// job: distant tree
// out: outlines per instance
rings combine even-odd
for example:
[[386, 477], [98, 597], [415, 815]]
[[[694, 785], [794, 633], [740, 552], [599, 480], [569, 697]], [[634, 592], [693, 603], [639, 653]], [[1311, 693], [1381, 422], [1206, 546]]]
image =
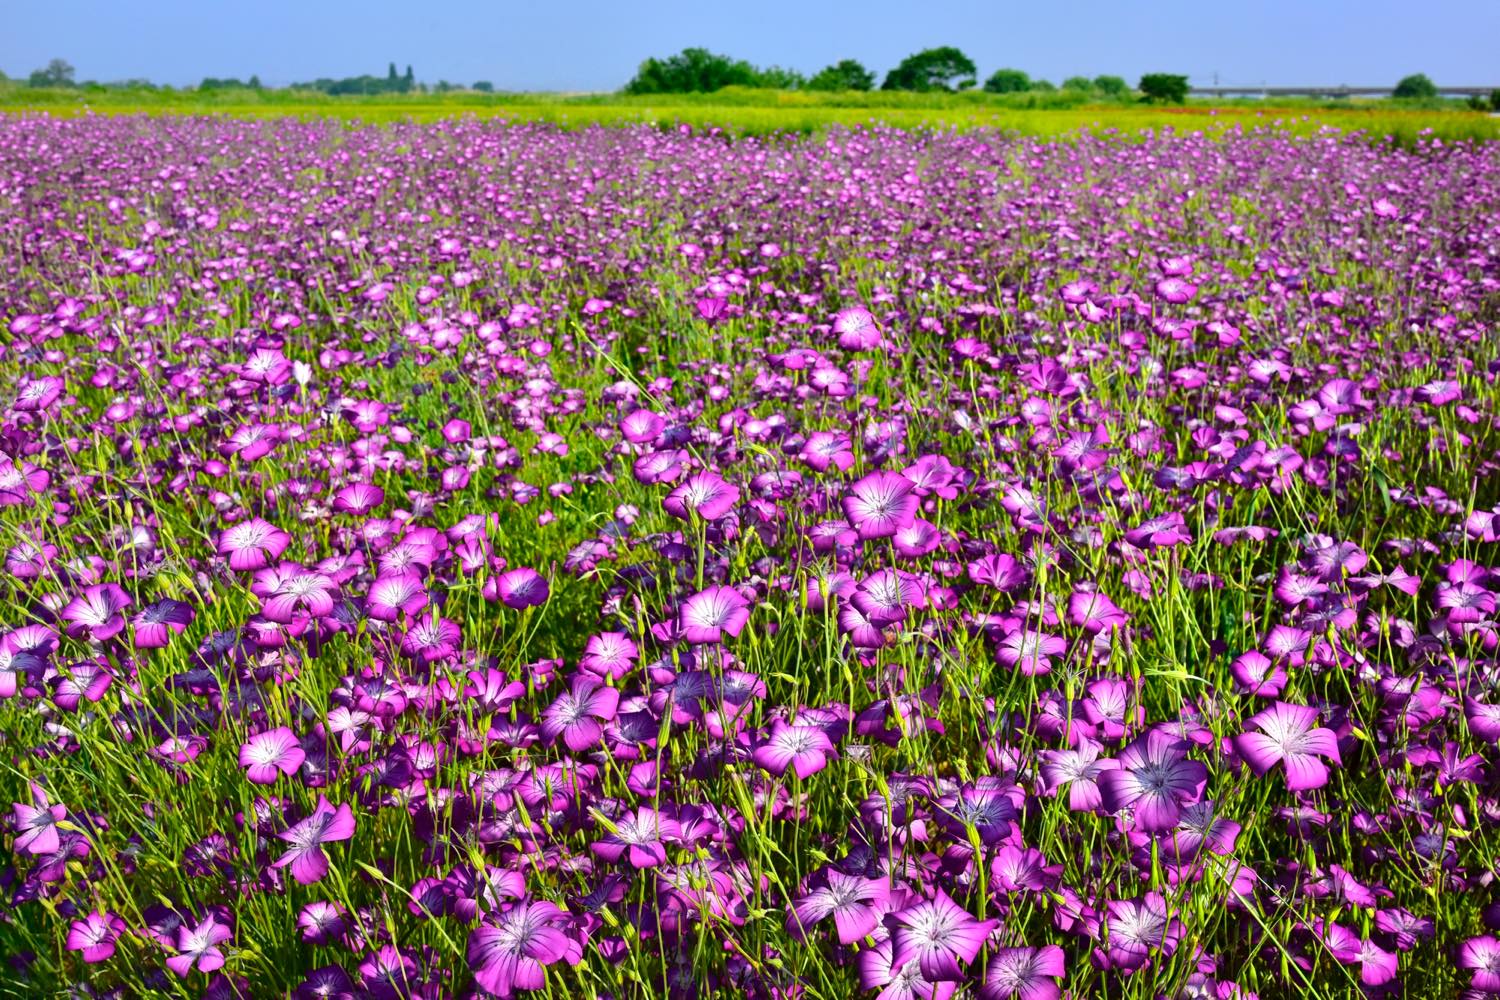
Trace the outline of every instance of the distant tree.
[[386, 80], [388, 89], [393, 92], [398, 91], [400, 86], [400, 79], [397, 72], [396, 64], [392, 60], [388, 65], [388, 71]]
[[208, 91], [224, 89], [242, 89], [255, 86], [251, 84], [247, 84], [235, 78], [215, 78], [209, 77], [203, 79], [198, 86], [199, 91]]
[[710, 52], [703, 48], [692, 47], [665, 59], [648, 58], [641, 64], [635, 77], [625, 85], [624, 92], [631, 94], [685, 93], [693, 92], [707, 93], [731, 86], [755, 87], [762, 84], [760, 74], [750, 63]]
[[771, 89], [793, 90], [803, 88], [807, 82], [806, 77], [798, 71], [777, 66], [772, 66], [756, 70], [755, 74], [756, 78], [755, 86]]
[[1041, 92], [1045, 93], [1057, 91], [1057, 86], [1045, 79], [1037, 79], [1032, 81], [1030, 89], [1035, 92]]
[[1122, 77], [1110, 75], [1102, 75], [1096, 77], [1093, 82], [1093, 87], [1102, 94], [1112, 97], [1119, 97], [1125, 95], [1128, 91], [1128, 84]]
[[491, 93], [495, 90], [492, 82], [485, 80], [478, 80], [472, 86], [473, 90], [486, 93]]
[[875, 75], [856, 60], [844, 59], [821, 70], [807, 82], [806, 88], [810, 90], [825, 91], [869, 91], [875, 86]]
[[1489, 97], [1490, 110], [1500, 112], [1500, 88], [1492, 91]]
[[1161, 73], [1150, 73], [1142, 76], [1137, 87], [1149, 103], [1184, 103], [1188, 90], [1188, 78], [1184, 75]]
[[1394, 89], [1393, 96], [1400, 99], [1426, 99], [1435, 98], [1438, 94], [1438, 90], [1434, 83], [1424, 74], [1419, 73], [1406, 76], [1399, 81]]
[[257, 74], [253, 74], [248, 81], [248, 86], [250, 89], [259, 90], [263, 89], [263, 85]]
[[440, 93], [444, 93], [459, 89], [457, 85], [453, 84], [448, 81], [440, 79], [434, 87], [435, 92]]
[[990, 93], [1015, 93], [1030, 90], [1033, 84], [1027, 72], [1011, 68], [1003, 68], [995, 71], [985, 82], [983, 89]]
[[409, 92], [414, 88], [415, 84], [414, 76], [412, 67], [409, 63], [406, 67], [405, 72], [402, 78], [400, 92], [405, 93]]
[[29, 86], [40, 87], [66, 87], [74, 85], [75, 68], [64, 59], [56, 58], [51, 60], [45, 68], [33, 71], [30, 75], [28, 80]]
[[1073, 76], [1065, 79], [1061, 85], [1061, 89], [1065, 91], [1080, 91], [1087, 92], [1096, 89], [1095, 83], [1086, 77], [1078, 76]]
[[883, 90], [929, 91], [935, 90], [948, 91], [969, 89], [974, 86], [977, 70], [972, 60], [956, 47], [945, 46], [924, 50], [909, 56], [887, 74], [882, 86]]

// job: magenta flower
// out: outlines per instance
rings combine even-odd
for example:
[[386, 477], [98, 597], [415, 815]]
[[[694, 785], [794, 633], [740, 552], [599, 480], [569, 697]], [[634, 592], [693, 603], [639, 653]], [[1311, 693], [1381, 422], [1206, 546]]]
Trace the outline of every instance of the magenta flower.
[[997, 920], [976, 920], [939, 888], [934, 899], [921, 901], [893, 915], [894, 920], [892, 965], [898, 968], [915, 959], [923, 976], [931, 981], [959, 981], [964, 976], [960, 965], [970, 963], [977, 957], [989, 935], [999, 925]]
[[398, 621], [402, 615], [414, 616], [428, 606], [430, 598], [422, 577], [415, 571], [403, 571], [378, 577], [371, 585], [366, 598], [366, 612], [369, 617], [379, 621], [392, 622]]
[[1490, 934], [1467, 939], [1459, 950], [1457, 964], [1460, 969], [1467, 969], [1472, 971], [1471, 987], [1489, 993], [1500, 992], [1500, 940]]
[[1188, 742], [1158, 730], [1152, 730], [1118, 754], [1116, 768], [1102, 773], [1097, 779], [1104, 806], [1114, 813], [1129, 808], [1132, 812], [1135, 829], [1147, 833], [1165, 831], [1177, 826], [1182, 805], [1195, 801], [1200, 797], [1207, 780], [1207, 769], [1203, 763], [1187, 758]]
[[875, 1000], [950, 1000], [959, 984], [952, 981], [932, 981], [925, 977], [916, 961], [897, 964], [893, 962], [893, 943], [888, 939], [871, 948], [860, 951], [857, 956], [860, 984], [866, 989], [882, 989]]
[[692, 644], [712, 644], [721, 642], [724, 636], [737, 637], [748, 621], [750, 612], [748, 602], [738, 591], [731, 587], [721, 585], [708, 588], [686, 599], [679, 608], [679, 621], [683, 639]]
[[606, 861], [617, 863], [626, 856], [633, 868], [641, 870], [666, 863], [666, 853], [663, 839], [676, 839], [681, 833], [679, 822], [648, 807], [639, 807], [634, 814], [625, 816], [613, 822], [612, 827], [606, 836], [590, 845], [591, 851]]
[[528, 899], [493, 915], [489, 922], [474, 931], [469, 937], [467, 957], [477, 983], [485, 990], [505, 997], [519, 990], [541, 990], [547, 985], [545, 967], [565, 958], [574, 964], [581, 959], [581, 952], [563, 930], [564, 914], [554, 903]]
[[68, 950], [80, 952], [80, 956], [85, 963], [92, 964], [107, 960], [115, 953], [117, 940], [126, 928], [124, 921], [115, 914], [105, 911], [96, 911], [88, 914], [82, 919], [73, 921], [67, 934], [66, 945]]
[[545, 604], [550, 593], [547, 581], [533, 569], [524, 567], [507, 571], [498, 577], [497, 588], [501, 600], [507, 607], [518, 610]]
[[280, 557], [290, 543], [290, 535], [258, 517], [232, 526], [224, 531], [220, 537], [218, 552], [227, 557], [230, 568], [237, 571], [257, 570], [266, 567], [272, 559]]
[[1234, 737], [1234, 747], [1256, 775], [1263, 776], [1279, 761], [1285, 765], [1287, 786], [1292, 792], [1321, 788], [1328, 782], [1328, 770], [1319, 757], [1324, 757], [1341, 766], [1336, 735], [1328, 728], [1315, 728], [1318, 712], [1310, 707], [1278, 701], [1247, 721], [1262, 732], [1246, 732]]
[[[290, 567], [295, 571], [276, 575], [272, 591], [261, 596], [262, 614], [271, 621], [282, 624], [291, 623], [300, 612], [313, 617], [324, 617], [332, 613], [338, 592], [337, 584], [324, 574], [306, 571], [300, 567]], [[291, 564], [283, 564], [284, 569]]]
[[822, 728], [808, 725], [788, 725], [779, 718], [773, 725], [771, 733], [751, 754], [756, 764], [779, 778], [791, 769], [798, 778], [804, 779], [825, 767], [829, 756], [834, 752], [833, 744]]
[[549, 742], [555, 742], [559, 737], [570, 750], [576, 753], [597, 745], [603, 736], [602, 723], [615, 718], [619, 702], [619, 691], [615, 688], [603, 686], [588, 678], [580, 676], [574, 679], [568, 691], [558, 696], [542, 715], [541, 732]]
[[123, 611], [131, 605], [131, 598], [117, 585], [111, 583], [90, 586], [68, 604], [62, 614], [63, 619], [70, 623], [65, 630], [70, 637], [102, 642], [120, 633], [126, 627]]
[[168, 598], [156, 602], [142, 609], [132, 620], [134, 628], [134, 646], [139, 649], [155, 649], [167, 646], [172, 636], [181, 633], [194, 619], [195, 613], [192, 607], [186, 603]]
[[1023, 947], [998, 949], [990, 960], [986, 972], [984, 985], [979, 990], [980, 1000], [1057, 1000], [1061, 992], [1056, 980], [1066, 975], [1064, 952], [1058, 946], [1048, 945], [1040, 948]]
[[1050, 674], [1052, 667], [1052, 657], [1066, 655], [1067, 642], [1064, 638], [1027, 629], [1018, 629], [1011, 632], [1002, 639], [997, 650], [997, 659], [1004, 665], [1018, 669], [1024, 676], [1036, 676]]
[[847, 518], [862, 540], [889, 537], [913, 522], [920, 503], [913, 483], [903, 475], [888, 471], [876, 471], [855, 482], [842, 501], [842, 507]]
[[277, 836], [293, 846], [272, 864], [278, 869], [290, 865], [293, 877], [299, 884], [308, 885], [318, 881], [328, 872], [329, 862], [322, 844], [350, 839], [354, 835], [355, 821], [349, 804], [342, 804], [336, 808], [321, 794], [313, 814]]
[[247, 769], [246, 779], [255, 784], [273, 784], [279, 772], [291, 776], [305, 762], [306, 755], [293, 731], [286, 727], [279, 727], [250, 737], [241, 747], [239, 753], [239, 764]]
[[1154, 951], [1166, 958], [1174, 952], [1182, 934], [1182, 925], [1169, 911], [1162, 894], [1149, 892], [1142, 897], [1125, 901], [1114, 900], [1107, 903], [1107, 947], [1109, 958], [1116, 967], [1126, 971], [1135, 971], [1145, 966]]
[[412, 624], [402, 639], [400, 649], [406, 656], [428, 663], [446, 659], [456, 655], [461, 638], [461, 631], [457, 624], [433, 613], [429, 613]]
[[826, 873], [826, 883], [797, 900], [788, 912], [786, 924], [788, 932], [801, 940], [809, 928], [832, 915], [840, 943], [847, 945], [859, 941], [874, 933], [890, 899], [890, 887], [885, 879], [861, 878], [830, 869]]
[[195, 967], [201, 972], [212, 972], [224, 966], [226, 958], [218, 946], [233, 937], [233, 930], [226, 924], [220, 922], [215, 915], [209, 914], [195, 927], [190, 930], [185, 923], [177, 928], [175, 945], [177, 953], [167, 958], [165, 963], [180, 977], [186, 977]]
[[663, 508], [669, 513], [682, 520], [689, 520], [694, 513], [707, 521], [715, 521], [727, 515], [739, 501], [740, 494], [738, 489], [714, 472], [705, 472], [691, 476], [673, 490], [663, 501]]
[[40, 786], [33, 784], [31, 788], [33, 804], [14, 803], [12, 807], [12, 823], [15, 833], [13, 848], [17, 853], [41, 856], [53, 854], [60, 849], [60, 838], [58, 825], [66, 816], [65, 806], [51, 804], [46, 793]]
[[880, 345], [882, 339], [879, 327], [870, 311], [862, 307], [851, 307], [839, 311], [833, 319], [832, 330], [837, 336], [839, 346], [846, 350], [857, 351], [871, 349]]
[[622, 679], [629, 674], [638, 658], [637, 644], [625, 632], [604, 632], [590, 636], [579, 664], [581, 669], [602, 678]]
[[355, 482], [342, 487], [333, 497], [332, 508], [334, 512], [361, 515], [366, 514], [379, 507], [385, 498], [384, 490], [374, 484], [362, 482]]

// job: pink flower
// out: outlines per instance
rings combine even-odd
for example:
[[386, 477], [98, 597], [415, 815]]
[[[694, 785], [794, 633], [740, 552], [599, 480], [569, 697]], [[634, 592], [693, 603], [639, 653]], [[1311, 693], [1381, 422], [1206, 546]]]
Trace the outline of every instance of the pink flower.
[[876, 471], [855, 482], [841, 503], [846, 516], [863, 540], [889, 537], [913, 522], [920, 503], [913, 483], [903, 475], [888, 471]]
[[116, 952], [115, 942], [126, 928], [124, 921], [115, 914], [105, 911], [96, 911], [88, 914], [82, 919], [71, 922], [65, 946], [70, 950], [80, 952], [80, 956], [85, 963], [93, 964], [107, 960]]
[[731, 587], [719, 585], [709, 588], [686, 599], [679, 609], [679, 620], [683, 638], [692, 644], [711, 644], [720, 642], [726, 633], [731, 638], [738, 636], [748, 621], [750, 613], [748, 603], [740, 593]]
[[219, 922], [213, 914], [209, 914], [191, 931], [185, 924], [177, 928], [176, 941], [177, 954], [167, 957], [166, 964], [180, 977], [186, 977], [195, 967], [201, 972], [211, 972], [223, 967], [226, 959], [218, 946], [233, 937], [233, 930], [227, 925]]
[[1204, 764], [1187, 758], [1188, 742], [1158, 730], [1153, 730], [1134, 742], [1118, 755], [1116, 768], [1103, 773], [1098, 779], [1104, 805], [1111, 811], [1132, 810], [1135, 829], [1145, 834], [1173, 829], [1179, 821], [1181, 806], [1199, 799], [1207, 780], [1207, 770]]
[[715, 521], [727, 515], [739, 501], [740, 494], [738, 489], [714, 472], [705, 472], [691, 476], [673, 490], [663, 501], [663, 508], [675, 517], [687, 521], [694, 514], [708, 521]]
[[898, 968], [915, 959], [923, 976], [932, 981], [959, 981], [964, 977], [960, 965], [972, 962], [978, 955], [989, 935], [999, 923], [995, 920], [978, 921], [939, 888], [934, 899], [921, 901], [895, 914], [894, 919], [892, 966]]
[[125, 628], [125, 619], [122, 612], [130, 606], [132, 602], [129, 596], [117, 585], [111, 583], [90, 586], [68, 604], [61, 615], [69, 624], [66, 630], [68, 635], [74, 638], [86, 638], [93, 641], [104, 641], [116, 635]]
[[258, 517], [232, 526], [224, 531], [220, 537], [218, 552], [227, 557], [231, 569], [241, 571], [261, 569], [283, 553], [290, 543], [290, 535]]
[[1279, 761], [1285, 765], [1288, 788], [1295, 792], [1323, 787], [1328, 781], [1328, 770], [1318, 757], [1325, 757], [1341, 765], [1335, 733], [1325, 728], [1315, 728], [1318, 712], [1313, 708], [1278, 701], [1270, 707], [1252, 717], [1248, 722], [1262, 731], [1242, 733], [1234, 738], [1235, 748], [1256, 775], [1265, 775]]
[[468, 960], [476, 981], [482, 989], [501, 996], [508, 996], [518, 990], [541, 990], [546, 984], [545, 967], [565, 958], [573, 965], [582, 959], [581, 947], [561, 929], [566, 917], [554, 903], [528, 900], [493, 915], [491, 921], [472, 932], [468, 942]]
[[601, 723], [614, 719], [618, 707], [619, 693], [617, 689], [599, 685], [594, 681], [585, 677], [576, 677], [568, 691], [558, 696], [543, 714], [541, 728], [543, 736], [549, 741], [555, 741], [560, 737], [566, 746], [575, 753], [596, 745], [604, 735]]
[[290, 864], [293, 877], [300, 884], [307, 885], [318, 881], [327, 873], [329, 862], [322, 844], [351, 839], [355, 829], [355, 822], [350, 806], [342, 804], [336, 808], [321, 794], [318, 803], [312, 815], [277, 836], [293, 846], [272, 864], [279, 869]]
[[292, 776], [307, 758], [294, 732], [285, 726], [251, 736], [242, 746], [239, 753], [239, 764], [247, 769], [246, 779], [255, 784], [273, 784], [280, 772]]
[[789, 725], [778, 719], [767, 739], [751, 754], [756, 764], [778, 777], [790, 769], [800, 778], [805, 779], [826, 766], [827, 758], [834, 750], [833, 744], [822, 728], [808, 725]]
[[826, 874], [825, 884], [797, 900], [789, 911], [786, 923], [788, 931], [800, 940], [809, 928], [828, 917], [833, 917], [839, 940], [845, 946], [861, 940], [874, 933], [881, 915], [889, 904], [890, 890], [887, 880], [856, 877], [831, 869]]
[[1061, 994], [1055, 980], [1066, 975], [1064, 954], [1060, 947], [1050, 945], [1039, 948], [1022, 947], [998, 949], [990, 960], [983, 985], [979, 991], [980, 1000], [1056, 1000]]
[[499, 576], [497, 584], [500, 599], [507, 607], [518, 610], [545, 604], [550, 593], [547, 581], [533, 569], [523, 567], [508, 571]]

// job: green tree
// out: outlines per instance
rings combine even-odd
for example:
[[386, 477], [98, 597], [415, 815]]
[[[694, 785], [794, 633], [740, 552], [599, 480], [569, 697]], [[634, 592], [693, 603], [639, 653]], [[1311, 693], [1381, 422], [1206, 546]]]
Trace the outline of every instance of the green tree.
[[1490, 93], [1489, 100], [1490, 110], [1500, 112], [1500, 89], [1495, 89]]
[[259, 90], [263, 89], [263, 84], [257, 74], [252, 74], [248, 81], [248, 86], [250, 89]]
[[75, 68], [65, 60], [58, 58], [53, 58], [45, 68], [33, 71], [30, 75], [28, 81], [29, 85], [35, 87], [68, 87], [74, 85]]
[[399, 90], [399, 78], [396, 67], [396, 65], [393, 61], [388, 64], [388, 71], [386, 81], [388, 89], [393, 92]]
[[821, 91], [870, 91], [875, 85], [875, 76], [858, 61], [851, 59], [844, 59], [821, 70], [806, 83], [807, 89]]
[[1150, 73], [1142, 76], [1137, 87], [1149, 103], [1184, 103], [1188, 90], [1188, 78], [1184, 75], [1161, 73]]
[[485, 93], [493, 93], [494, 87], [490, 81], [485, 80], [481, 80], [475, 82], [472, 86], [473, 90]]
[[1399, 99], [1428, 99], [1435, 98], [1438, 94], [1437, 86], [1424, 74], [1419, 73], [1406, 76], [1399, 81], [1394, 89], [1393, 96]]
[[956, 47], [946, 46], [921, 51], [905, 58], [897, 67], [888, 72], [882, 86], [882, 90], [930, 91], [934, 90], [949, 91], [967, 89], [974, 86], [977, 70], [972, 60]]
[[1073, 76], [1065, 79], [1061, 85], [1061, 89], [1065, 91], [1077, 91], [1088, 92], [1096, 89], [1095, 84], [1090, 79], [1080, 76]]
[[404, 76], [402, 78], [400, 92], [405, 93], [409, 93], [414, 89], [415, 85], [414, 75], [412, 67], [409, 63], [406, 67]]
[[1111, 97], [1122, 97], [1128, 92], [1128, 84], [1122, 77], [1111, 75], [1102, 75], [1096, 77], [1093, 82], [1093, 87], [1102, 94]]
[[806, 85], [806, 77], [798, 71], [777, 66], [772, 66], [755, 71], [756, 79], [755, 85], [763, 88], [788, 90], [799, 89]]
[[1010, 68], [1003, 68], [995, 71], [985, 82], [983, 89], [990, 93], [1012, 93], [1023, 92], [1031, 89], [1032, 83], [1028, 74], [1021, 70]]
[[641, 64], [635, 77], [625, 86], [624, 91], [629, 94], [712, 92], [728, 86], [760, 86], [760, 75], [748, 62], [712, 53], [705, 49], [692, 47], [666, 59], [649, 58]]

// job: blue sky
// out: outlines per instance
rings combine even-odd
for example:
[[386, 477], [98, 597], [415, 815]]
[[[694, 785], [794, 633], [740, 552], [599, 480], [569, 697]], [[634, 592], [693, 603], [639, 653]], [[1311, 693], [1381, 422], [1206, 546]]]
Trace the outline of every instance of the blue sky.
[[81, 79], [148, 78], [181, 86], [211, 76], [259, 76], [268, 84], [368, 72], [382, 75], [388, 61], [413, 64], [418, 80], [491, 81], [501, 90], [614, 90], [626, 81], [643, 58], [696, 44], [763, 65], [778, 64], [809, 72], [849, 56], [882, 73], [912, 51], [932, 45], [957, 44], [977, 62], [982, 76], [1005, 65], [1057, 82], [1068, 75], [1114, 73], [1133, 81], [1144, 71], [1186, 72], [1197, 85], [1218, 78], [1228, 84], [1387, 85], [1409, 72], [1425, 72], [1441, 85], [1500, 85], [1500, 0], [1238, 0], [1086, 0], [1013, 3], [1008, 0], [867, 0], [857, 3], [775, 0], [730, 4], [712, 0], [483, 2], [479, 0], [253, 0], [4, 0], [0, 71], [20, 77], [57, 56], [71, 61]]

